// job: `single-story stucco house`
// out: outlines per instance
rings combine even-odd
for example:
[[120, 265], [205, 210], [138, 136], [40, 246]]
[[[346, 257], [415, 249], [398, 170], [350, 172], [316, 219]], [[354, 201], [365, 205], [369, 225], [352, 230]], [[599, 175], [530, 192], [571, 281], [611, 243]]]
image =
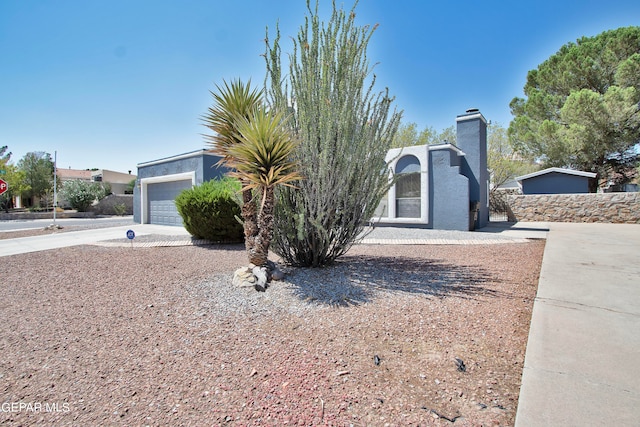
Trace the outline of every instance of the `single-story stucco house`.
[[[397, 176], [397, 180], [379, 206], [376, 215], [372, 220], [380, 225], [405, 226], [466, 231], [486, 226], [489, 219], [488, 195], [489, 185], [489, 173], [487, 169], [487, 121], [478, 110], [473, 109], [457, 117], [457, 143], [415, 146], [389, 150], [386, 160], [390, 171], [390, 177]], [[182, 225], [182, 220], [175, 207], [174, 199], [182, 190], [223, 175], [227, 169], [215, 166], [220, 158], [203, 149], [171, 157], [138, 164], [138, 179], [134, 194], [134, 222], [170, 225]]]
[[488, 192], [489, 188], [489, 173], [487, 169], [487, 121], [477, 109], [471, 109], [456, 118], [457, 145], [447, 143], [407, 147], [390, 150], [386, 158], [392, 175], [396, 175], [396, 183], [391, 188], [379, 207], [374, 221], [379, 221], [380, 225], [409, 226], [424, 228], [467, 231], [486, 226], [489, 220]]
[[181, 191], [203, 183], [209, 180], [221, 177], [229, 170], [227, 168], [215, 166], [221, 158], [203, 149], [202, 149], [165, 158], [138, 164], [138, 177], [134, 191], [134, 222], [155, 224], [180, 226], [184, 223], [175, 206], [174, 200]]
[[516, 178], [523, 194], [527, 195], [540, 194], [572, 194], [589, 193], [589, 181], [596, 178], [596, 173], [568, 169], [562, 168], [552, 167], [525, 175]]

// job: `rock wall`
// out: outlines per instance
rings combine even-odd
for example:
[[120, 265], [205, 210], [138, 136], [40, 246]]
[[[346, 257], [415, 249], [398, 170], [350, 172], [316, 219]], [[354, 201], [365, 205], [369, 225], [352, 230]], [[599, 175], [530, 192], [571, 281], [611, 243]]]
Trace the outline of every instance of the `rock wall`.
[[116, 215], [120, 213], [115, 210], [115, 205], [124, 205], [125, 210], [124, 215], [133, 215], [133, 204], [134, 200], [133, 195], [117, 195], [111, 194], [103, 199], [95, 205], [89, 209], [93, 212], [98, 215]]
[[[53, 212], [16, 212], [6, 213], [2, 212], [0, 215], [0, 220], [22, 220], [45, 219], [53, 219]], [[93, 212], [86, 212], [66, 211], [61, 212], [56, 212], [56, 219], [67, 218], [95, 218], [96, 214]]]
[[640, 224], [640, 193], [601, 193], [579, 194], [535, 195], [506, 195], [508, 206], [508, 215], [509, 221], [538, 221], [561, 222], [590, 222], [613, 223], [625, 223]]

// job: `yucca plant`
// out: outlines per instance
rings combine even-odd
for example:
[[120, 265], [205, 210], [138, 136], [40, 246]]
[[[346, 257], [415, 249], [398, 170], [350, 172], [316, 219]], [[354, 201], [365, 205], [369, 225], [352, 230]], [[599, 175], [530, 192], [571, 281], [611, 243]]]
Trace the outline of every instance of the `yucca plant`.
[[[238, 79], [228, 84], [225, 80], [222, 87], [216, 86], [217, 92], [210, 92], [214, 100], [214, 104], [202, 118], [204, 125], [213, 131], [213, 135], [205, 135], [206, 141], [212, 145], [212, 152], [222, 157], [220, 164], [229, 164], [233, 159], [229, 152], [230, 148], [240, 143], [236, 126], [240, 118], [248, 118], [261, 103], [262, 91], [251, 89], [251, 83], [245, 84]], [[257, 233], [257, 212], [252, 190], [241, 179], [242, 189], [242, 214], [246, 248], [248, 253], [251, 253]]]
[[240, 118], [237, 123], [238, 137], [241, 142], [230, 147], [228, 151], [231, 159], [228, 163], [235, 170], [229, 174], [238, 178], [245, 184], [245, 189], [255, 191], [259, 205], [257, 209], [257, 228], [252, 248], [247, 248], [250, 262], [256, 265], [263, 266], [267, 265], [269, 248], [273, 232], [275, 197], [274, 188], [279, 185], [293, 186], [290, 183], [301, 178], [296, 168], [296, 164], [291, 160], [293, 152], [297, 144], [290, 133], [283, 125], [283, 115], [269, 112], [262, 108], [257, 108], [249, 118]]
[[215, 133], [205, 138], [213, 145], [212, 151], [222, 157], [220, 164], [224, 164], [233, 171], [228, 175], [237, 177], [241, 181], [243, 201], [242, 213], [246, 248], [249, 260], [255, 266], [267, 266], [269, 248], [273, 232], [274, 188], [281, 184], [287, 185], [300, 178], [295, 165], [290, 159], [297, 143], [283, 125], [283, 115], [266, 111], [262, 104], [262, 92], [251, 88], [249, 83], [245, 85], [238, 79], [229, 85], [225, 81], [223, 87], [217, 86], [218, 92], [212, 94], [215, 104], [203, 118], [205, 125]]

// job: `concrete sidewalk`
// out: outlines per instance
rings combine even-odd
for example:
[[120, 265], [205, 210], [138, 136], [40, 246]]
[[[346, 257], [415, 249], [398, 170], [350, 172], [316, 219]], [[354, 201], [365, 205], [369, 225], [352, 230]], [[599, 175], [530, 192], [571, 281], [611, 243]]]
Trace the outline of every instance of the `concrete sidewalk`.
[[136, 237], [150, 235], [175, 236], [184, 236], [185, 240], [190, 239], [189, 233], [182, 227], [175, 227], [146, 224], [134, 224], [124, 226], [88, 229], [89, 230], [57, 232], [46, 235], [0, 240], [0, 257], [25, 253], [40, 251], [86, 244], [92, 244], [108, 240], [114, 240], [118, 239], [122, 240], [123, 244], [128, 242], [126, 235], [127, 230], [132, 229], [135, 233]]
[[[86, 244], [98, 244], [112, 247], [127, 246], [131, 243], [126, 237], [126, 230], [133, 229], [136, 235], [132, 246], [141, 247], [164, 246], [180, 246], [204, 242], [192, 240], [190, 235], [183, 227], [146, 224], [133, 224], [122, 226], [90, 229], [79, 231], [66, 231], [37, 236], [0, 240], [0, 257]], [[548, 231], [548, 224], [544, 223], [497, 223], [475, 232], [470, 232], [393, 227], [377, 227], [363, 239], [362, 244], [396, 244], [419, 245], [442, 244], [497, 244], [526, 242], [530, 239], [545, 239]]]
[[640, 422], [640, 303], [640, 225], [552, 223], [545, 249], [537, 296], [534, 304], [515, 426], [520, 427], [545, 426], [637, 426]]

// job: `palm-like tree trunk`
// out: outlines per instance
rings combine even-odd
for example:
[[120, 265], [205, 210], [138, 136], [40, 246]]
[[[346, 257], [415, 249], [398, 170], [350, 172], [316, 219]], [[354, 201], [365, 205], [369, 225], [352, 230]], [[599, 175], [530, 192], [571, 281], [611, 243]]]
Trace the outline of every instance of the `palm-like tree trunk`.
[[256, 237], [258, 233], [257, 214], [257, 209], [255, 200], [253, 196], [253, 190], [246, 188], [246, 183], [243, 182], [242, 198], [243, 198], [242, 214], [245, 239], [245, 247], [251, 263], [251, 255], [254, 251]]
[[258, 230], [254, 242], [253, 251], [249, 252], [250, 262], [258, 266], [266, 266], [268, 261], [268, 253], [273, 233], [273, 216], [275, 201], [274, 186], [268, 186], [264, 188], [261, 210], [258, 211], [257, 222]]

